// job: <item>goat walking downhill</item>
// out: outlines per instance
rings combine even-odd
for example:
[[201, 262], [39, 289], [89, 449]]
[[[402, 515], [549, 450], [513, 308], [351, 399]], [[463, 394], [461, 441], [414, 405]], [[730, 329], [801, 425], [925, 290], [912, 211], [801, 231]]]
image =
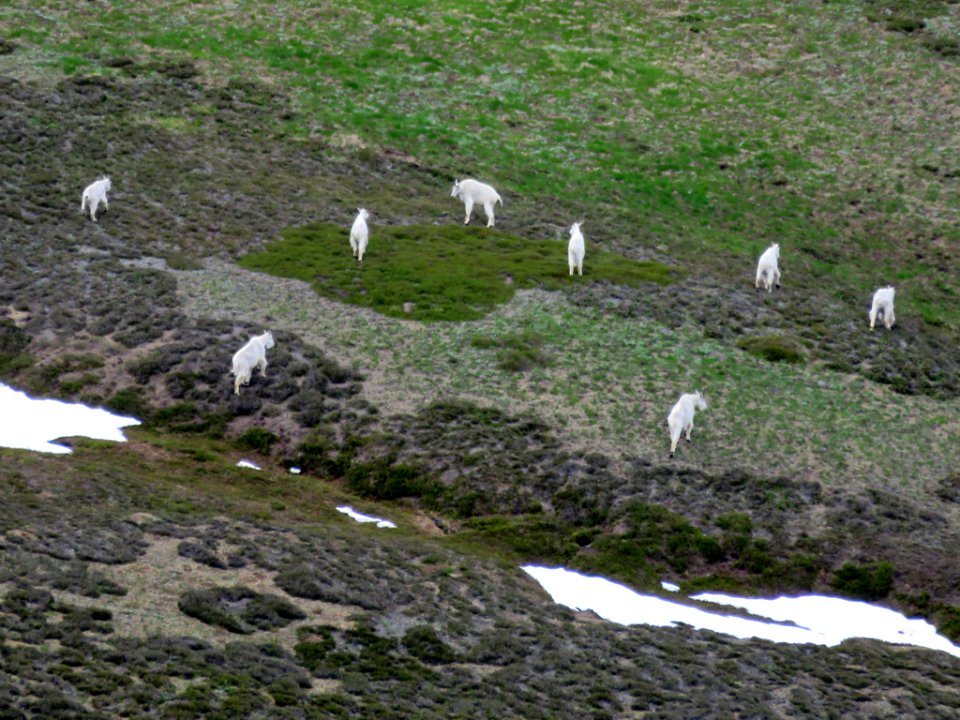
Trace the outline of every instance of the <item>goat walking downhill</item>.
[[240, 395], [240, 385], [249, 385], [254, 367], [259, 366], [261, 374], [264, 377], [267, 364], [266, 355], [266, 350], [274, 347], [274, 340], [271, 332], [267, 331], [260, 335], [252, 337], [240, 350], [235, 353], [232, 359], [232, 373], [235, 377], [234, 389], [236, 395]]
[[582, 221], [573, 224], [570, 229], [570, 239], [568, 245], [568, 255], [569, 275], [573, 276], [575, 269], [581, 277], [585, 253], [585, 248], [584, 239], [580, 229]]
[[488, 220], [487, 227], [493, 227], [495, 222], [494, 213], [494, 205], [498, 202], [503, 205], [501, 197], [492, 186], [472, 179], [466, 179], [462, 181], [456, 180], [451, 193], [451, 197], [458, 197], [465, 203], [465, 225], [469, 223], [474, 204], [478, 203], [483, 205]]
[[366, 221], [369, 216], [367, 209], [359, 208], [357, 216], [350, 230], [350, 243], [353, 254], [361, 263], [368, 243], [369, 231]]
[[894, 308], [895, 288], [891, 286], [887, 286], [876, 290], [873, 297], [872, 306], [869, 312], [870, 328], [873, 331], [878, 314], [882, 316], [884, 325], [888, 330], [892, 329], [895, 319]]
[[92, 221], [96, 222], [96, 214], [99, 204], [103, 203], [105, 211], [109, 209], [108, 201], [106, 193], [111, 190], [111, 179], [107, 176], [104, 177], [94, 182], [85, 188], [82, 194], [80, 213], [84, 214], [85, 210], [89, 209], [89, 213]]
[[778, 268], [778, 263], [780, 247], [779, 244], [774, 244], [767, 248], [759, 259], [756, 276], [755, 287], [760, 288], [762, 283], [764, 289], [770, 292], [775, 284], [779, 289], [780, 285], [780, 272]]
[[708, 408], [701, 392], [691, 393], [683, 394], [671, 410], [667, 419], [671, 440], [670, 457], [674, 456], [681, 433], [685, 432], [687, 442], [691, 441], [691, 434], [696, 409], [704, 410]]

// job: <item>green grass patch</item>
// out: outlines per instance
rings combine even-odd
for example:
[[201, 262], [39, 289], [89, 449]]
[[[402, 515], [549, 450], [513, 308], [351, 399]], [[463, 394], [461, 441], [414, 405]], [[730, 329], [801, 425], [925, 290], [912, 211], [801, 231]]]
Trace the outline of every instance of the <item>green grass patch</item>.
[[680, 270], [652, 261], [635, 261], [612, 253], [592, 250], [583, 277], [568, 277], [565, 243], [552, 240], [522, 238], [499, 231], [472, 227], [419, 225], [374, 228], [367, 254], [361, 265], [350, 254], [347, 228], [328, 223], [288, 229], [262, 252], [245, 255], [239, 262], [246, 268], [310, 282], [319, 294], [342, 302], [369, 307], [385, 315], [429, 322], [477, 320], [512, 298], [517, 288], [561, 289], [576, 283], [601, 281], [636, 287], [643, 283], [669, 284], [682, 276]]
[[472, 346], [479, 349], [497, 348], [497, 364], [500, 369], [511, 372], [522, 372], [538, 367], [547, 367], [550, 363], [550, 357], [541, 349], [546, 339], [542, 334], [526, 331], [521, 333], [514, 333], [497, 338], [488, 336], [475, 336], [471, 341]]

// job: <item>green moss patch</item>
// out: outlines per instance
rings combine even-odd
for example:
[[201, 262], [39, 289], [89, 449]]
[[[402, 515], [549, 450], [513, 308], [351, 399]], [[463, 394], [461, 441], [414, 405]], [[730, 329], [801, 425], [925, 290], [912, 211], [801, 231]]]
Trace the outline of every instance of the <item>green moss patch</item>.
[[591, 249], [583, 277], [568, 277], [565, 243], [547, 239], [533, 240], [482, 228], [418, 225], [373, 228], [369, 248], [362, 265], [350, 253], [347, 228], [327, 223], [297, 228], [289, 228], [263, 252], [245, 255], [239, 263], [247, 268], [310, 282], [319, 294], [342, 302], [369, 307], [386, 315], [424, 321], [459, 321], [480, 319], [499, 304], [509, 301], [517, 288], [560, 289], [574, 283], [602, 281], [635, 287], [643, 283], [669, 284], [680, 277], [678, 270], [653, 261], [636, 261], [614, 254]]
[[738, 342], [738, 346], [751, 354], [772, 362], [778, 362], [799, 363], [804, 361], [805, 355], [798, 341], [790, 336], [780, 335], [768, 335], [766, 336], [745, 338]]

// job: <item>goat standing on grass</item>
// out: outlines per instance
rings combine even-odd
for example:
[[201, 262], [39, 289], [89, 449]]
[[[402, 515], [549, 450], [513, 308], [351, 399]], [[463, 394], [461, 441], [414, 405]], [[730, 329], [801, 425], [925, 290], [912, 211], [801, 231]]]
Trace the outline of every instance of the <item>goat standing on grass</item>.
[[894, 306], [895, 288], [891, 286], [887, 286], [876, 290], [873, 297], [871, 310], [869, 311], [870, 329], [873, 330], [878, 314], [882, 315], [885, 327], [890, 330], [895, 321]]
[[502, 205], [502, 199], [492, 186], [472, 179], [466, 179], [462, 181], [456, 180], [451, 193], [451, 197], [458, 197], [465, 203], [465, 225], [469, 223], [474, 204], [479, 203], [483, 205], [488, 220], [487, 227], [494, 227], [494, 205], [498, 202]]
[[569, 273], [572, 277], [576, 268], [580, 276], [583, 274], [582, 269], [585, 252], [584, 238], [580, 230], [583, 221], [572, 224], [570, 231], [570, 239], [568, 245], [568, 257]]
[[779, 244], [773, 244], [760, 256], [758, 264], [755, 285], [756, 289], [762, 286], [769, 292], [773, 286], [780, 287], [780, 273], [778, 266], [779, 252], [780, 248]]
[[367, 209], [359, 208], [357, 216], [350, 230], [350, 244], [354, 255], [361, 263], [368, 242], [369, 232], [366, 220], [369, 216]]
[[82, 194], [81, 206], [80, 211], [82, 215], [88, 207], [92, 221], [96, 222], [96, 214], [99, 204], [103, 203], [105, 211], [109, 209], [107, 196], [106, 193], [111, 190], [111, 179], [107, 176], [96, 181], [85, 188]]
[[249, 385], [254, 367], [259, 366], [262, 376], [265, 376], [265, 370], [267, 365], [266, 350], [274, 347], [274, 340], [271, 332], [267, 331], [260, 335], [252, 337], [240, 350], [235, 353], [232, 359], [232, 374], [236, 376], [234, 386], [236, 395], [240, 395], [240, 385]]
[[704, 410], [708, 408], [701, 392], [698, 391], [694, 393], [683, 394], [671, 410], [667, 418], [671, 440], [670, 456], [673, 457], [682, 432], [685, 432], [687, 441], [691, 440], [691, 434], [696, 409]]

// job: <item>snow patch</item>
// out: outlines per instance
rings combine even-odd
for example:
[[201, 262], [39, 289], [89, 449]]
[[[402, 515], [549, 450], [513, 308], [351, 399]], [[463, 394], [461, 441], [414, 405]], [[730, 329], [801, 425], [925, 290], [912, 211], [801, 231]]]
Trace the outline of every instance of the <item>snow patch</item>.
[[539, 582], [555, 602], [576, 610], [592, 610], [605, 619], [625, 625], [642, 624], [657, 626], [673, 626], [680, 623], [741, 638], [760, 638], [776, 642], [835, 646], [850, 638], [870, 638], [892, 643], [913, 645], [943, 651], [960, 658], [960, 648], [936, 632], [936, 627], [921, 619], [909, 619], [896, 611], [862, 602], [816, 595], [770, 599], [738, 597], [713, 593], [701, 593], [691, 599], [741, 608], [768, 621], [733, 616], [638, 593], [624, 586], [601, 577], [584, 575], [561, 568], [551, 568], [529, 565], [521, 568]]
[[68, 454], [72, 452], [69, 447], [51, 442], [58, 438], [81, 436], [94, 439], [121, 442], [126, 441], [121, 428], [141, 424], [136, 418], [115, 415], [106, 410], [53, 399], [35, 399], [4, 384], [0, 384], [0, 446], [59, 454]]
[[347, 515], [358, 522], [364, 523], [371, 522], [376, 523], [376, 526], [382, 528], [396, 528], [397, 526], [391, 521], [362, 514], [356, 511], [351, 507], [346, 505], [337, 507], [338, 511]]

